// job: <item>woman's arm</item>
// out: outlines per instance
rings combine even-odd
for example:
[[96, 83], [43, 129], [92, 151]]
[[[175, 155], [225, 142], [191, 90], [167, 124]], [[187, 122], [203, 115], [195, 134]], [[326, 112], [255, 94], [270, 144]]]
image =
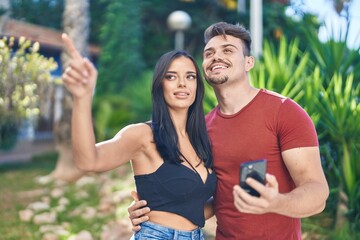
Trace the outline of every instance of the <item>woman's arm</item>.
[[72, 142], [74, 158], [76, 165], [81, 169], [87, 171], [104, 171], [109, 170], [128, 162], [141, 147], [142, 126], [139, 124], [135, 125], [131, 125], [121, 130], [113, 139], [96, 144], [95, 136], [93, 128], [92, 117], [92, 100], [97, 78], [97, 71], [93, 64], [87, 59], [82, 57], [75, 47], [71, 39], [64, 33], [62, 37], [66, 49], [70, 56], [70, 64], [63, 73], [62, 78], [65, 86], [72, 95], [73, 99], [72, 120]]

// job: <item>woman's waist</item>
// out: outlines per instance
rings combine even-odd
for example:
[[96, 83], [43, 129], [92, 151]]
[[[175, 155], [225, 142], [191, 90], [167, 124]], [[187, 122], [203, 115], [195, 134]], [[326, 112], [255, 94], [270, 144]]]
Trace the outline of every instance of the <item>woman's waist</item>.
[[146, 215], [149, 217], [149, 221], [150, 221], [157, 224], [162, 225], [166, 227], [172, 228], [176, 230], [186, 231], [190, 231], [194, 230], [198, 228], [198, 226], [194, 224], [189, 220], [184, 217], [174, 213], [169, 212], [159, 211], [152, 210], [151, 212]]

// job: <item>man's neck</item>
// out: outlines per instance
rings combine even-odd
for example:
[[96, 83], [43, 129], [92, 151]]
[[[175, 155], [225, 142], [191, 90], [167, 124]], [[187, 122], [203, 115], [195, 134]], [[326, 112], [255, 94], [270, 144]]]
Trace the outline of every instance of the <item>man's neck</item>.
[[248, 84], [244, 85], [228, 86], [215, 87], [214, 90], [219, 104], [220, 110], [223, 114], [229, 115], [234, 114], [238, 112], [243, 108], [256, 96], [260, 89], [255, 88]]

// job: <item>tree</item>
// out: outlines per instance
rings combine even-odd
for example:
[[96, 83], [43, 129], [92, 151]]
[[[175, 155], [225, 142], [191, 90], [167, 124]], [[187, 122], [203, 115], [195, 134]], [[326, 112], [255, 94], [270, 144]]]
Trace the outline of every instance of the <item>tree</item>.
[[[69, 182], [77, 180], [79, 177], [83, 176], [84, 172], [77, 168], [73, 160], [71, 141], [71, 122], [72, 100], [71, 96], [66, 89], [62, 87], [63, 96], [62, 101], [62, 110], [60, 119], [54, 123], [54, 131], [56, 147], [59, 153], [59, 157], [55, 169], [50, 176], [56, 179], [64, 180]], [[88, 44], [90, 18], [89, 17], [89, 1], [87, 0], [82, 1], [72, 0], [66, 0], [63, 16], [63, 24], [64, 32], [68, 34], [74, 41], [76, 47], [83, 56], [87, 56], [88, 52], [87, 48]], [[69, 59], [67, 53], [62, 53], [62, 65], [64, 70], [67, 67]]]
[[61, 14], [64, 8], [64, 0], [33, 0], [29, 1], [29, 0], [23, 1], [25, 0], [11, 0], [11, 17], [20, 20], [39, 25], [57, 29], [61, 29]]
[[[56, 29], [61, 31], [62, 27], [61, 23], [62, 21], [62, 14], [64, 10], [64, 0], [12, 0], [10, 5], [10, 0], [0, 0], [0, 15], [1, 13], [1, 9], [6, 9], [11, 6], [11, 13], [9, 14], [11, 18], [34, 24]], [[90, 22], [90, 26], [91, 30], [89, 38], [90, 42], [94, 44], [99, 44], [99, 36], [100, 30], [103, 24], [104, 15], [107, 14], [105, 10], [108, 4], [112, 2], [111, 0], [102, 0], [100, 1], [91, 1], [90, 8], [90, 14], [92, 21]]]
[[98, 82], [96, 90], [97, 94], [114, 93], [118, 93], [127, 84], [133, 82], [144, 69], [144, 65], [141, 54], [142, 38], [142, 32], [140, 19], [142, 6], [142, 1], [138, 1], [134, 5], [132, 0], [124, 0], [120, 1], [113, 1], [108, 5], [105, 17], [105, 23], [101, 30], [100, 40], [102, 47], [102, 53], [100, 57], [99, 78], [102, 80]]

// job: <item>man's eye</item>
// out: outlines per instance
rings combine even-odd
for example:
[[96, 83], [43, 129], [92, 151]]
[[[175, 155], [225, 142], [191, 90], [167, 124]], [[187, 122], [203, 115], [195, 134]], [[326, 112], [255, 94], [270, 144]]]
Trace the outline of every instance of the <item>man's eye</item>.
[[225, 49], [224, 52], [227, 53], [231, 53], [233, 51], [230, 49]]
[[204, 55], [204, 57], [211, 57], [212, 56], [212, 52], [205, 52]]

